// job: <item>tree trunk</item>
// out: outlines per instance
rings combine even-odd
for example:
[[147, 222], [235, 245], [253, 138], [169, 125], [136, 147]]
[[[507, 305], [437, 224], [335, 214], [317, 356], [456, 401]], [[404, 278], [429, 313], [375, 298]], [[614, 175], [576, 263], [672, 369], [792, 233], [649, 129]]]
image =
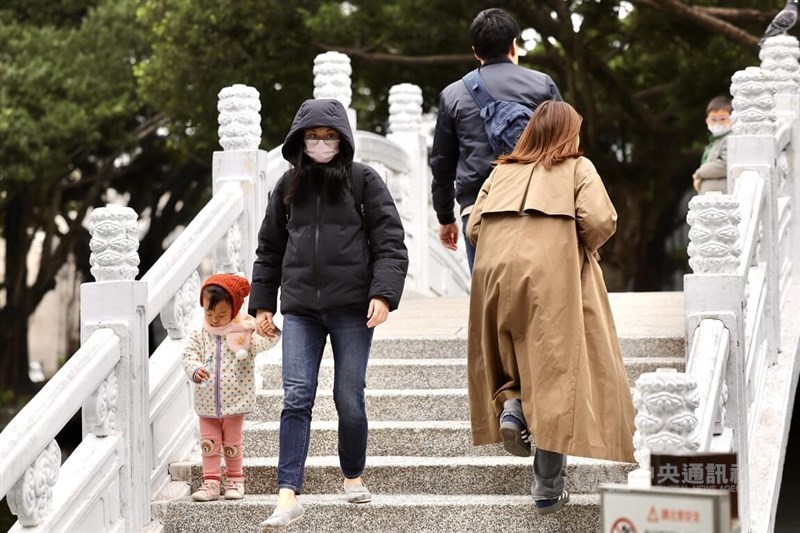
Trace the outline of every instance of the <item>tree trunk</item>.
[[12, 390], [15, 396], [29, 394], [34, 388], [28, 376], [28, 359], [29, 353], [27, 324], [31, 311], [27, 295], [27, 253], [25, 221], [27, 211], [25, 203], [26, 194], [22, 189], [9, 198], [5, 215], [3, 233], [6, 240], [5, 268], [6, 286], [6, 304], [0, 311], [0, 336], [4, 354], [0, 362], [0, 390]]

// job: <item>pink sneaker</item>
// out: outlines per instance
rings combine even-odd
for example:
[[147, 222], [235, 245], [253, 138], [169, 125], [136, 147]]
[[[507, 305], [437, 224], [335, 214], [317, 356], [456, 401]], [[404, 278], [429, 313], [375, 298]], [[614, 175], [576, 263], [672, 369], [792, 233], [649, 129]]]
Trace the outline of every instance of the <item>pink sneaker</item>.
[[220, 499], [220, 482], [215, 480], [205, 480], [202, 486], [190, 496], [195, 501], [204, 502], [216, 500]]
[[226, 500], [238, 500], [243, 498], [245, 493], [244, 484], [244, 480], [226, 480], [224, 487], [224, 491], [223, 495]]

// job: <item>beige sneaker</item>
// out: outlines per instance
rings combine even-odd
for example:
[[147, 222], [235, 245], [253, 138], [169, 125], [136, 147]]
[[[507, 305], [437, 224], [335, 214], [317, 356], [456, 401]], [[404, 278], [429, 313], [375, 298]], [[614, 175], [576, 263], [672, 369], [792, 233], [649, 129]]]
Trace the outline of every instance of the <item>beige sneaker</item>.
[[223, 495], [226, 500], [238, 500], [243, 498], [245, 493], [244, 480], [226, 480]]
[[205, 480], [202, 486], [190, 496], [195, 501], [204, 502], [216, 500], [220, 499], [220, 482], [215, 480]]

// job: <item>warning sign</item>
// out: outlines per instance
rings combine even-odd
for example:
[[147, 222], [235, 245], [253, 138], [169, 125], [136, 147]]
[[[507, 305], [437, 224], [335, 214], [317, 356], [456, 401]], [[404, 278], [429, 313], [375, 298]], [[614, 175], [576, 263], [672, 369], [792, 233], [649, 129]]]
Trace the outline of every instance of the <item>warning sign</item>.
[[723, 490], [664, 488], [659, 487], [635, 488], [624, 485], [602, 485], [600, 489], [601, 503], [602, 529], [603, 533], [646, 533], [654, 531], [661, 533], [731, 533], [730, 507], [730, 494]]

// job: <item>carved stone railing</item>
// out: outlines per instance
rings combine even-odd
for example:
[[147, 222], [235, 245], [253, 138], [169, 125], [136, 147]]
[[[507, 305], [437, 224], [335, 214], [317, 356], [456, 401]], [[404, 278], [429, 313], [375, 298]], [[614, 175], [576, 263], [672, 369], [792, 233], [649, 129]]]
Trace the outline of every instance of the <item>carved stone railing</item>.
[[[213, 154], [213, 197], [143, 277], [137, 282], [139, 218], [132, 209], [114, 205], [94, 210], [90, 217], [91, 270], [97, 281], [81, 285], [81, 347], [0, 435], [0, 495], [7, 495], [13, 512], [20, 518], [16, 528], [31, 527], [39, 531], [138, 531], [151, 521], [151, 497], [169, 480], [168, 467], [171, 462], [185, 459], [195, 442], [196, 418], [191, 408], [190, 386], [181, 368], [182, 345], [192, 328], [199, 326], [199, 269], [210, 257], [214, 262], [213, 270], [251, 274], [257, 233], [266, 205], [266, 152], [260, 151], [260, 105], [256, 89], [239, 85], [220, 91], [220, 143], [226, 150]], [[62, 468], [59, 449], [53, 438], [81, 406], [84, 439]], [[169, 335], [151, 355], [149, 351], [148, 326], [158, 315]]]
[[[337, 98], [346, 108], [355, 139], [355, 160], [373, 166], [385, 181], [395, 201], [403, 222], [410, 261], [406, 287], [422, 294], [452, 296], [468, 294], [470, 278], [465, 256], [454, 254], [444, 249], [429, 224], [430, 198], [430, 168], [427, 162], [427, 145], [420, 129], [422, 120], [422, 92], [418, 86], [405, 83], [393, 86], [389, 93], [388, 135], [384, 136], [356, 129], [356, 111], [350, 107], [352, 95], [350, 76], [352, 72], [349, 56], [336, 52], [325, 52], [314, 59], [314, 98]], [[267, 170], [266, 187], [271, 191], [279, 178], [291, 166], [282, 158], [281, 145], [269, 150], [266, 166]]]
[[[762, 68], [750, 67], [732, 76], [733, 126], [728, 141], [728, 195], [710, 194], [694, 197], [689, 204], [690, 242], [688, 252], [693, 273], [684, 277], [684, 293], [688, 355], [685, 377], [701, 398], [692, 413], [696, 421], [691, 440], [699, 451], [737, 451], [739, 472], [738, 509], [743, 532], [750, 526], [749, 492], [750, 488], [749, 453], [766, 390], [764, 386], [767, 369], [776, 361], [780, 343], [782, 302], [800, 265], [800, 227], [792, 221], [793, 206], [800, 197], [800, 180], [796, 177], [800, 166], [800, 128], [798, 100], [800, 50], [796, 38], [783, 36], [768, 39], [761, 50]], [[645, 459], [654, 448], [652, 442], [641, 437], [657, 424], [641, 396], [656, 386], [653, 382], [672, 383], [676, 378], [666, 373], [643, 374], [637, 384], [637, 455]], [[647, 462], [641, 459], [643, 468], [631, 476], [631, 483], [643, 481]], [[662, 451], [677, 453], [687, 450], [684, 445], [667, 446]], [[675, 433], [672, 441], [686, 440], [682, 432]]]

